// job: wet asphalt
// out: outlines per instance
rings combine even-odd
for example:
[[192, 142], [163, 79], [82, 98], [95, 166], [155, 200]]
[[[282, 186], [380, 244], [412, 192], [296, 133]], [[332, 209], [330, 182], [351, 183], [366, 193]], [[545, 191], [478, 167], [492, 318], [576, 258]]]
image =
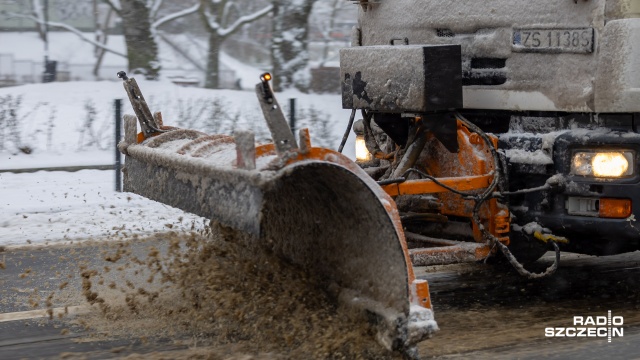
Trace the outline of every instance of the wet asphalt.
[[[594, 257], [563, 253], [560, 269], [551, 277], [540, 280], [528, 280], [518, 275], [507, 266], [482, 263], [416, 268], [417, 276], [428, 280], [436, 315], [441, 331], [420, 346], [422, 358], [561, 359], [627, 359], [640, 358], [640, 251], [611, 257]], [[88, 243], [68, 246], [16, 249], [2, 249], [0, 261], [6, 267], [0, 270], [0, 314], [31, 311], [44, 308], [47, 296], [61, 293], [61, 284], [66, 282], [64, 294], [81, 293], [81, 270], [114, 265], [104, 259], [119, 249], [113, 244]], [[74, 316], [51, 320], [47, 318], [3, 321], [0, 315], [0, 359], [112, 358], [134, 353], [159, 352], [182, 348], [167, 341], [142, 342], [138, 339], [121, 338], [98, 341], [86, 340], [86, 330], [70, 321]], [[623, 337], [614, 338], [610, 344], [604, 338], [545, 338], [545, 326], [570, 326], [574, 315], [606, 315], [606, 309], [625, 318]], [[81, 296], [56, 296], [48, 304], [53, 308], [85, 304]], [[473, 328], [455, 317], [464, 317], [467, 311], [488, 316], [486, 323], [480, 322]], [[161, 247], [162, 240], [157, 243], [140, 242], [126, 248], [142, 257], [153, 246]], [[551, 263], [552, 258], [549, 254], [530, 268], [540, 270]], [[517, 314], [518, 321], [509, 318], [510, 314]], [[494, 333], [501, 341], [491, 342]]]

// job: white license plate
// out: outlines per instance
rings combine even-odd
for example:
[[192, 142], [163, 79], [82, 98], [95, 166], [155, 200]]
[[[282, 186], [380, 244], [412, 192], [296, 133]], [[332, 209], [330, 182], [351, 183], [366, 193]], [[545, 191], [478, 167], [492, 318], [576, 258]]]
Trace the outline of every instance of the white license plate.
[[559, 52], [582, 53], [592, 53], [594, 45], [594, 32], [593, 28], [574, 28], [570, 29], [513, 29], [513, 48], [516, 51], [531, 52]]

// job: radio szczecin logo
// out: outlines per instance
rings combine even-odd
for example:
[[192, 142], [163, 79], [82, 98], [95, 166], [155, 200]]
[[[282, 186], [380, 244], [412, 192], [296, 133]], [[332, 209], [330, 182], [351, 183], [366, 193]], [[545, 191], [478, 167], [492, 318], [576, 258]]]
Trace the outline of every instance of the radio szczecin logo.
[[607, 338], [610, 343], [613, 337], [623, 337], [623, 328], [624, 320], [622, 316], [612, 316], [610, 309], [607, 316], [573, 316], [573, 327], [545, 327], [545, 337], [592, 337]]

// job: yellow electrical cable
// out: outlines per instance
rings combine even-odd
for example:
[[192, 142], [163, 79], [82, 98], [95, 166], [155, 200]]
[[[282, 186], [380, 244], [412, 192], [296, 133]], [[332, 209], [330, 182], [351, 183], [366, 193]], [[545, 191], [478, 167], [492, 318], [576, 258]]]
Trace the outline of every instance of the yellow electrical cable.
[[543, 234], [539, 231], [535, 231], [533, 236], [537, 239], [546, 243], [550, 240], [557, 243], [569, 243], [569, 241], [567, 238], [550, 234]]

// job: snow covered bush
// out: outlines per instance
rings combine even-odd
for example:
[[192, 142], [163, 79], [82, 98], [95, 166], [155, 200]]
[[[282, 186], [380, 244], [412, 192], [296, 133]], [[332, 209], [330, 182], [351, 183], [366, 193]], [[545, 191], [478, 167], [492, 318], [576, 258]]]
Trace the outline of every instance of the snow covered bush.
[[334, 149], [335, 139], [333, 135], [333, 131], [330, 114], [318, 109], [315, 106], [311, 105], [307, 108], [301, 109], [299, 114], [300, 120], [298, 128], [308, 127], [313, 135], [312, 139], [313, 141], [312, 145], [315, 146], [325, 147]]
[[33, 108], [25, 114], [22, 107], [22, 95], [14, 96], [10, 94], [0, 97], [0, 151], [6, 151], [13, 153], [19, 151], [25, 154], [30, 154], [33, 150], [32, 146], [28, 145], [23, 141], [22, 130], [22, 124], [24, 119], [29, 117], [33, 111], [37, 110], [40, 104]]

